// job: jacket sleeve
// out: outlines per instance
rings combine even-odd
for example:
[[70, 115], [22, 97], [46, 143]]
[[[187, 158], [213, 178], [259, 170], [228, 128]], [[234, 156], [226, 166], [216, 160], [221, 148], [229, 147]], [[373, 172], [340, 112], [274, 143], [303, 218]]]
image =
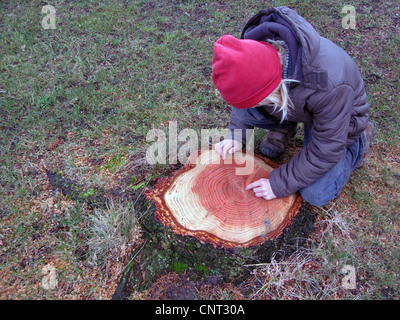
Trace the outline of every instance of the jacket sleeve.
[[348, 133], [349, 123], [355, 95], [353, 88], [348, 85], [340, 85], [335, 88], [317, 101], [313, 102], [312, 99], [308, 105], [309, 110], [313, 115], [312, 140], [289, 162], [272, 171], [269, 177], [272, 189], [276, 196], [280, 198], [291, 195], [301, 189], [310, 185], [316, 181], [337, 164], [344, 155]]

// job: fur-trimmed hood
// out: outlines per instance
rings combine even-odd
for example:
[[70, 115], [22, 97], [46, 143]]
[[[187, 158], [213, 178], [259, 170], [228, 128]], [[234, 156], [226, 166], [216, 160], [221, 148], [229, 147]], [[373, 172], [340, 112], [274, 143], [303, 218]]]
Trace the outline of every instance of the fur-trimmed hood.
[[293, 10], [286, 7], [278, 7], [261, 11], [250, 19], [246, 24], [242, 31], [241, 38], [260, 41], [275, 40], [281, 40], [285, 42], [289, 50], [290, 56], [288, 68], [288, 78], [304, 82], [306, 87], [315, 88], [325, 88], [327, 79], [326, 71], [318, 68], [317, 64], [313, 63], [320, 49], [320, 36], [311, 24]]

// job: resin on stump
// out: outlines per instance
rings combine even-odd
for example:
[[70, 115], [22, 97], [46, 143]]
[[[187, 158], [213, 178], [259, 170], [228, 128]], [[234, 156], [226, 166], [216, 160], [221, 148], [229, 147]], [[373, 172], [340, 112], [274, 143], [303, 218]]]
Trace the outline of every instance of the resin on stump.
[[278, 166], [266, 158], [250, 153], [238, 153], [223, 160], [219, 154], [213, 150], [204, 150], [183, 167], [169, 177], [160, 179], [152, 190], [147, 190], [146, 196], [156, 203], [155, 217], [165, 225], [172, 228], [177, 234], [193, 236], [202, 242], [225, 248], [246, 247], [260, 244], [269, 239], [273, 239], [280, 235], [285, 228], [290, 225], [293, 218], [297, 213], [302, 203], [302, 198], [297, 194], [278, 199], [268, 200], [256, 197], [253, 190], [246, 190], [247, 185], [262, 178], [268, 178], [270, 172]]

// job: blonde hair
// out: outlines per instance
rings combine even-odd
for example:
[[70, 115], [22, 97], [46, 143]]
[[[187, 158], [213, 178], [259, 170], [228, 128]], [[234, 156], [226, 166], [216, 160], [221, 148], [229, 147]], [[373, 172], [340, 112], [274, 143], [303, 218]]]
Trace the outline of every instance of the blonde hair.
[[[274, 104], [274, 112], [278, 109], [282, 114], [281, 122], [285, 120], [287, 116], [289, 109], [294, 107], [294, 106], [289, 96], [289, 92], [286, 84], [290, 82], [297, 82], [297, 80], [286, 79], [282, 79], [282, 80], [278, 86], [271, 94], [261, 101], [258, 105]], [[285, 69], [287, 60], [287, 50], [285, 45], [283, 41], [272, 41], [271, 43], [277, 51], [279, 56], [282, 72], [283, 74]]]

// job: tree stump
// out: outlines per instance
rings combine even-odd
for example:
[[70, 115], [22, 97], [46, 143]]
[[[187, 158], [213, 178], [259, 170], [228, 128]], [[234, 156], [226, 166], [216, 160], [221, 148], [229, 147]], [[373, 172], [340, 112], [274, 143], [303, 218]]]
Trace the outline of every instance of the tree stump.
[[302, 246], [313, 229], [315, 218], [298, 193], [282, 199], [267, 200], [256, 197], [252, 190], [244, 190], [247, 185], [261, 178], [268, 178], [270, 172], [278, 166], [266, 158], [248, 153], [241, 153], [240, 157], [227, 158], [224, 163], [214, 150], [207, 150], [201, 152], [187, 164], [169, 176], [157, 180], [155, 185], [146, 190], [146, 196], [154, 208], [142, 221], [145, 243], [140, 252], [133, 253], [138, 257], [128, 277], [137, 290], [148, 288], [159, 275], [168, 272], [186, 273], [192, 277], [193, 281], [210, 277], [220, 277], [221, 281], [238, 282], [243, 281], [249, 274], [248, 264], [269, 262], [272, 256], [278, 260]]
[[223, 161], [218, 153], [212, 149], [200, 153], [193, 163], [185, 166], [171, 176], [160, 180], [154, 189], [147, 192], [148, 198], [156, 202], [157, 210], [155, 215], [163, 224], [172, 228], [177, 234], [193, 236], [203, 242], [226, 248], [243, 247], [260, 244], [267, 239], [272, 239], [281, 234], [284, 228], [288, 226], [300, 208], [302, 200], [298, 193], [282, 199], [267, 200], [256, 197], [253, 190], [246, 190], [247, 185], [262, 178], [268, 178], [271, 171], [278, 166], [265, 158], [244, 152], [239, 158], [230, 156]]

